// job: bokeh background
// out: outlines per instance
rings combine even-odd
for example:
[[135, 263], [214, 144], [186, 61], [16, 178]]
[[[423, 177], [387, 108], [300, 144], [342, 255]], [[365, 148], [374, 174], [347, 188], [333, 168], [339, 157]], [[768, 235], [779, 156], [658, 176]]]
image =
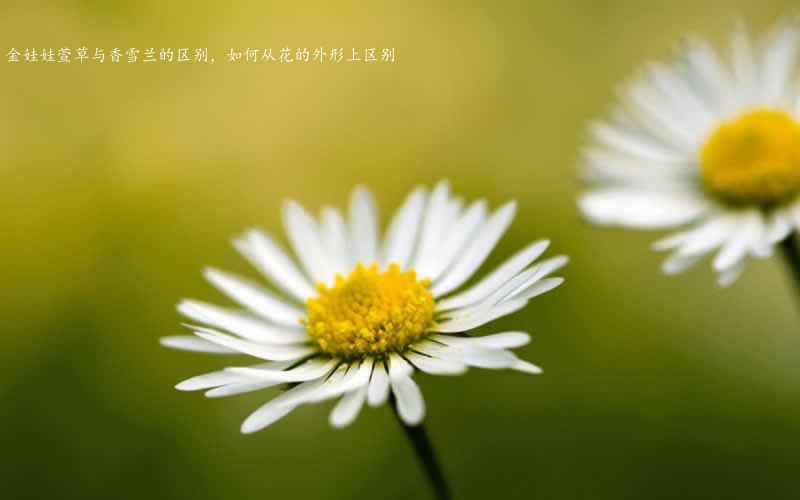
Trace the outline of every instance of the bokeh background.
[[[0, 5], [0, 43], [4, 56], [11, 47], [208, 47], [215, 64], [57, 65], [0, 63], [0, 276], [2, 280], [0, 373], [0, 499], [82, 499], [429, 498], [428, 487], [388, 408], [364, 411], [353, 427], [336, 432], [327, 426], [328, 405], [308, 406], [253, 437], [239, 435], [239, 422], [270, 395], [263, 392], [219, 401], [172, 389], [177, 381], [228, 364], [220, 358], [160, 349], [157, 338], [182, 332], [174, 306], [183, 296], [223, 302], [199, 274], [207, 264], [255, 276], [229, 244], [240, 230], [255, 225], [280, 235], [279, 203], [291, 197], [311, 207], [345, 203], [352, 185], [364, 182], [377, 194], [384, 221], [411, 188], [447, 177], [465, 197], [520, 201], [519, 217], [489, 263], [496, 263], [533, 238], [551, 237], [554, 251], [572, 256], [565, 285], [497, 326], [527, 327], [535, 341], [520, 353], [544, 367], [543, 376], [475, 370], [458, 379], [418, 376], [429, 404], [427, 422], [457, 498], [628, 499], [795, 499], [800, 491], [800, 309], [780, 259], [753, 263], [733, 289], [719, 290], [707, 265], [676, 278], [664, 278], [648, 245], [657, 235], [589, 228], [576, 213], [576, 160], [587, 122], [606, 113], [618, 85], [645, 61], [668, 57], [684, 35], [695, 32], [721, 43], [740, 17], [762, 31], [798, 7], [790, 0], [427, 2], [172, 2], [33, 1]], [[396, 47], [395, 64], [318, 65], [225, 64], [224, 53], [248, 47]]]

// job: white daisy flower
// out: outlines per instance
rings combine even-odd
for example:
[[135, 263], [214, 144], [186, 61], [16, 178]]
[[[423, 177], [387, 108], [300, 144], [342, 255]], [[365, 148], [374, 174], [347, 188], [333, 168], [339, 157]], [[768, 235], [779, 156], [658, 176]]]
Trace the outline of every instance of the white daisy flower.
[[515, 214], [514, 201], [490, 213], [484, 200], [465, 206], [462, 199], [452, 196], [444, 181], [429, 193], [423, 188], [413, 191], [393, 217], [382, 241], [379, 236], [377, 211], [370, 193], [361, 187], [354, 190], [347, 220], [338, 209], [324, 208], [317, 220], [297, 203], [288, 201], [283, 208], [284, 224], [298, 263], [268, 235], [254, 229], [235, 240], [235, 246], [286, 298], [247, 280], [212, 268], [204, 273], [209, 281], [243, 308], [231, 309], [192, 300], [181, 301], [177, 310], [192, 321], [193, 336], [163, 337], [163, 346], [198, 352], [249, 355], [261, 361], [257, 364], [233, 367], [190, 378], [175, 386], [185, 391], [205, 390], [208, 397], [229, 396], [286, 384], [291, 387], [259, 408], [244, 421], [241, 432], [251, 433], [268, 426], [302, 405], [339, 397], [329, 419], [334, 427], [346, 426], [354, 420], [365, 402], [376, 407], [394, 396], [399, 417], [407, 426], [421, 423], [425, 413], [424, 399], [412, 376], [418, 371], [436, 375], [460, 375], [471, 367], [540, 373], [539, 367], [518, 358], [509, 350], [529, 343], [528, 333], [512, 331], [471, 338], [465, 333], [523, 308], [529, 300], [560, 285], [564, 279], [550, 275], [568, 261], [563, 255], [533, 264], [549, 245], [547, 241], [535, 241], [481, 279], [465, 287], [508, 228]]
[[673, 252], [662, 267], [667, 275], [683, 271], [708, 254], [715, 253], [712, 264], [721, 285], [729, 285], [738, 277], [748, 256], [765, 257], [800, 227], [800, 90], [797, 77], [798, 23], [794, 20], [778, 27], [762, 41], [754, 40], [742, 26], [732, 36], [730, 62], [723, 61], [706, 42], [691, 38], [672, 65], [651, 64], [640, 77], [622, 89], [622, 101], [608, 121], [592, 125], [592, 142], [585, 152], [585, 174], [596, 186], [579, 198], [579, 206], [587, 218], [594, 223], [646, 229], [692, 226], [655, 243], [654, 249]]

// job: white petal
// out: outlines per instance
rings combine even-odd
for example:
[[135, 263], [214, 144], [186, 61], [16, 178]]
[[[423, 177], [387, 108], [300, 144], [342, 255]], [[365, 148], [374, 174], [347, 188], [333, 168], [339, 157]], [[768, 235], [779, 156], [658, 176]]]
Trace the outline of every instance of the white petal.
[[366, 387], [361, 388], [346, 394], [342, 397], [330, 415], [329, 423], [336, 428], [342, 428], [348, 426], [354, 421], [363, 405], [367, 391]]
[[662, 143], [654, 139], [642, 130], [629, 127], [624, 127], [620, 124], [602, 123], [594, 123], [590, 129], [590, 133], [594, 140], [612, 150], [641, 159], [645, 162], [673, 163], [680, 162], [683, 158], [683, 154], [671, 150]]
[[239, 277], [213, 269], [206, 269], [205, 278], [231, 298], [261, 317], [282, 325], [292, 327], [297, 327], [300, 319], [305, 315], [303, 311], [276, 298], [263, 288]]
[[300, 328], [279, 327], [241, 313], [198, 301], [190, 300], [183, 300], [177, 308], [180, 313], [190, 319], [204, 323], [211, 326], [223, 329], [247, 339], [259, 342], [286, 344], [306, 342], [309, 336]]
[[530, 343], [530, 335], [524, 332], [504, 332], [485, 336], [467, 337], [461, 337], [437, 334], [431, 335], [430, 339], [449, 345], [453, 345], [476, 346], [493, 349], [508, 349], [521, 347]]
[[517, 311], [522, 308], [527, 304], [527, 300], [519, 299], [514, 299], [502, 303], [496, 306], [479, 311], [466, 317], [459, 317], [434, 326], [430, 330], [435, 332], [448, 333], [464, 332], [486, 324], [499, 318]]
[[623, 96], [624, 99], [629, 99], [640, 116], [642, 123], [651, 134], [668, 143], [671, 147], [685, 150], [693, 148], [697, 140], [694, 127], [688, 127], [684, 118], [672, 104], [669, 100], [664, 99], [647, 81], [639, 80], [632, 84]]
[[247, 259], [275, 285], [298, 300], [302, 302], [315, 294], [313, 287], [297, 267], [294, 262], [274, 240], [259, 230], [250, 230], [242, 237], [235, 240], [234, 245]]
[[506, 283], [541, 255], [549, 245], [549, 240], [540, 240], [531, 244], [510, 258], [479, 282], [468, 289], [438, 303], [437, 310], [449, 310], [469, 306], [481, 301]]
[[444, 230], [444, 224], [448, 214], [449, 194], [449, 185], [446, 181], [442, 181], [435, 186], [431, 194], [423, 217], [419, 243], [416, 254], [412, 262], [412, 267], [415, 269], [426, 266], [428, 260], [434, 252], [438, 251], [438, 246], [442, 238], [442, 234]]
[[791, 219], [790, 210], [779, 209], [772, 213], [766, 232], [766, 236], [769, 242], [773, 245], [782, 241], [789, 236], [793, 229]]
[[565, 256], [559, 256], [546, 260], [517, 275], [482, 302], [474, 306], [451, 313], [453, 317], [461, 317], [487, 307], [493, 307], [505, 301], [518, 298], [527, 300], [558, 286], [563, 282], [563, 278], [553, 278], [554, 281], [545, 281], [543, 285], [538, 284], [546, 276], [565, 265], [570, 260]]
[[548, 278], [540, 280], [526, 288], [515, 293], [508, 298], [510, 299], [520, 299], [529, 300], [552, 290], [559, 286], [564, 282], [564, 278], [558, 277], [553, 278]]
[[397, 210], [388, 228], [383, 253], [382, 264], [385, 266], [395, 262], [402, 269], [407, 269], [411, 260], [412, 254], [418, 238], [426, 200], [426, 191], [422, 188], [418, 188], [409, 195], [401, 208]]
[[241, 431], [244, 435], [256, 432], [270, 425], [284, 417], [297, 408], [297, 405], [271, 405], [272, 401], [270, 401], [248, 417], [243, 423], [241, 427]]
[[563, 278], [553, 278], [549, 280], [542, 279], [563, 266], [570, 260], [565, 256], [558, 256], [541, 262], [515, 276], [481, 302], [469, 307], [447, 312], [445, 316], [453, 319], [466, 317], [478, 313], [483, 310], [497, 306], [503, 302], [515, 299], [522, 299], [527, 300], [552, 289], [558, 286], [563, 282]]
[[232, 367], [226, 368], [226, 372], [233, 373], [253, 379], [270, 380], [278, 382], [299, 382], [311, 380], [325, 376], [332, 372], [339, 362], [338, 360], [318, 358], [320, 359], [312, 359], [298, 366], [288, 370], [282, 370], [258, 368], [246, 367]]
[[748, 240], [741, 236], [733, 238], [722, 248], [713, 261], [713, 266], [716, 271], [722, 272], [738, 264], [746, 255], [748, 247]]
[[400, 418], [406, 425], [413, 426], [420, 424], [424, 418], [425, 412], [425, 405], [421, 392], [415, 382], [408, 376], [403, 376], [391, 379], [392, 390], [395, 396], [397, 405], [397, 411]]
[[621, 183], [643, 185], [657, 187], [676, 182], [688, 174], [695, 175], [696, 171], [696, 166], [693, 158], [688, 157], [676, 162], [655, 162], [648, 159], [646, 163], [637, 157], [627, 156], [618, 152], [610, 152], [602, 148], [592, 145], [583, 152], [584, 176], [588, 181], [604, 181], [614, 183]]
[[283, 214], [284, 225], [293, 249], [300, 261], [302, 267], [314, 283], [330, 283], [334, 275], [332, 267], [328, 261], [326, 253], [322, 246], [320, 231], [313, 217], [300, 205], [292, 200], [284, 203]]
[[510, 224], [514, 217], [516, 210], [516, 202], [509, 202], [494, 213], [481, 228], [469, 246], [452, 267], [430, 291], [436, 297], [443, 295], [457, 288], [470, 278], [475, 271], [480, 267], [491, 252]]
[[678, 247], [678, 255], [684, 257], [701, 256], [716, 248], [728, 239], [733, 231], [737, 228], [737, 218], [727, 215], [712, 217], [688, 231], [683, 232], [656, 243], [654, 247], [659, 250]]
[[370, 377], [373, 371], [374, 359], [369, 357], [357, 364], [351, 364], [345, 376], [345, 381], [340, 391], [339, 395], [362, 387], [367, 387], [370, 381]]
[[382, 405], [387, 400], [389, 393], [389, 377], [383, 362], [376, 362], [372, 374], [368, 390], [368, 402], [370, 406], [376, 407]]
[[774, 243], [769, 240], [769, 236], [767, 233], [767, 229], [766, 222], [762, 219], [761, 223], [756, 233], [752, 235], [750, 250], [751, 255], [757, 258], [767, 258], [772, 256], [774, 252]]
[[162, 337], [159, 341], [162, 346], [174, 349], [196, 352], [223, 354], [238, 354], [238, 351], [192, 336], [170, 336], [166, 337]]
[[468, 365], [482, 368], [493, 369], [502, 369], [509, 368], [517, 362], [518, 358], [512, 353], [508, 351], [500, 349], [489, 349], [478, 346], [456, 345], [443, 345], [432, 342], [423, 342], [415, 345], [415, 350], [428, 355], [442, 359], [459, 361]]
[[560, 269], [569, 263], [569, 257], [564, 255], [559, 255], [540, 262], [531, 268], [536, 272], [534, 278], [537, 280], [543, 278]]
[[767, 106], [780, 106], [786, 102], [787, 92], [790, 86], [796, 83], [793, 77], [797, 52], [797, 25], [796, 21], [791, 24], [779, 28], [771, 34], [768, 44], [763, 50], [764, 56], [763, 68], [761, 72], [761, 98]]
[[538, 374], [542, 373], [541, 368], [527, 361], [523, 360], [517, 360], [510, 368], [514, 370], [526, 373], [533, 374]]
[[207, 390], [204, 395], [209, 398], [220, 398], [233, 396], [257, 391], [276, 386], [281, 384], [280, 382], [270, 381], [255, 381], [249, 380], [249, 381], [233, 383]]
[[389, 356], [389, 378], [395, 378], [409, 376], [413, 373], [413, 368], [407, 361], [397, 354], [395, 352]]
[[350, 247], [347, 225], [341, 213], [337, 209], [329, 207], [324, 207], [321, 213], [321, 240], [325, 251], [328, 257], [328, 261], [331, 266], [331, 272], [345, 275], [351, 271], [355, 264], [355, 259], [351, 252]]
[[241, 426], [241, 432], [244, 434], [254, 433], [268, 426], [287, 415], [301, 404], [303, 399], [310, 391], [319, 387], [320, 381], [315, 381], [311, 382], [306, 382], [286, 391], [260, 407], [245, 419]]
[[684, 232], [673, 233], [661, 239], [654, 242], [651, 246], [652, 249], [656, 251], [664, 251], [676, 248], [683, 244], [686, 240], [691, 231], [682, 231]]
[[[692, 128], [692, 135], [700, 139], [702, 130], [707, 130], [713, 122], [714, 115], [708, 102], [699, 95], [688, 80], [674, 68], [657, 63], [648, 65], [646, 76], [651, 84], [681, 115], [685, 121], [685, 126]], [[695, 148], [700, 146], [701, 141], [696, 141], [687, 152], [694, 153]], [[687, 149], [681, 149], [685, 153]]]
[[453, 263], [467, 244], [485, 222], [487, 213], [486, 201], [480, 200], [471, 205], [464, 214], [459, 217], [450, 227], [446, 228], [446, 236], [442, 242], [441, 248], [430, 259], [428, 268], [416, 269], [421, 276], [426, 276], [432, 280], [439, 278]]
[[367, 266], [377, 261], [378, 235], [377, 209], [369, 191], [362, 187], [358, 187], [352, 192], [350, 208], [350, 225], [352, 249], [355, 259]]
[[405, 353], [407, 358], [416, 368], [422, 371], [434, 375], [461, 375], [467, 371], [467, 366], [459, 361], [447, 360], [437, 358], [412, 352]]
[[370, 357], [364, 359], [360, 365], [357, 375], [353, 381], [353, 387], [365, 387], [369, 385], [375, 362], [374, 358]]
[[676, 253], [666, 259], [662, 265], [662, 271], [667, 275], [675, 275], [683, 272], [698, 262], [703, 256], [703, 254], [693, 255], [684, 255]]
[[366, 386], [369, 382], [369, 378], [372, 366], [372, 361], [365, 361], [358, 364], [352, 363], [348, 365], [341, 365], [346, 368], [341, 371], [337, 370], [334, 374], [330, 376], [321, 390], [312, 397], [309, 401], [316, 402], [337, 397], [347, 392]]
[[732, 45], [734, 68], [734, 81], [739, 102], [743, 105], [747, 105], [753, 102], [756, 96], [756, 91], [755, 84], [758, 72], [756, 58], [751, 38], [745, 26], [741, 25], [735, 30], [732, 36]]
[[689, 67], [695, 78], [695, 85], [702, 88], [706, 98], [718, 103], [718, 108], [724, 108], [730, 98], [730, 77], [714, 50], [703, 40], [689, 39], [686, 56]]
[[258, 431], [282, 418], [303, 403], [315, 400], [321, 392], [335, 393], [343, 384], [343, 376], [336, 376], [343, 373], [346, 367], [343, 368], [327, 379], [323, 378], [302, 383], [277, 396], [253, 412], [242, 424], [241, 431], [246, 434]]
[[756, 210], [749, 210], [739, 217], [738, 228], [728, 241], [721, 249], [713, 261], [713, 266], [716, 271], [722, 272], [736, 265], [747, 256], [747, 255], [761, 239], [764, 229], [762, 217]]
[[181, 391], [192, 391], [201, 390], [233, 383], [241, 382], [243, 378], [242, 376], [224, 371], [217, 371], [192, 377], [177, 384], [175, 388]]
[[744, 269], [744, 263], [740, 262], [740, 263], [718, 274], [718, 282], [719, 286], [724, 288], [732, 285], [739, 277], [742, 273]]
[[[453, 197], [448, 200], [447, 208], [445, 214], [443, 227], [445, 230], [440, 236], [442, 237], [441, 241], [444, 242], [446, 236], [456, 221], [461, 215], [464, 207], [464, 202], [463, 198], [457, 197]], [[434, 254], [434, 256], [438, 256], [438, 251]]]
[[[229, 384], [239, 383], [252, 380], [251, 378], [227, 371], [221, 370], [200, 375], [187, 379], [177, 384], [175, 388], [182, 391], [196, 391]], [[251, 366], [250, 368], [260, 368], [278, 370], [285, 369], [294, 362], [270, 362]]]
[[299, 345], [271, 345], [252, 342], [233, 337], [210, 329], [195, 327], [195, 334], [203, 339], [218, 345], [265, 360], [284, 361], [299, 359], [315, 352], [317, 349], [311, 346]]
[[467, 319], [479, 315], [483, 315], [490, 309], [509, 299], [512, 294], [519, 291], [535, 282], [538, 278], [538, 266], [535, 266], [518, 274], [479, 303], [463, 308], [442, 312], [442, 318], [449, 320], [456, 320]]
[[348, 363], [342, 363], [336, 368], [334, 372], [326, 377], [321, 377], [317, 382], [319, 386], [314, 391], [309, 390], [308, 394], [306, 394], [302, 402], [307, 403], [319, 402], [336, 397], [346, 392], [346, 386], [352, 379], [355, 372], [353, 364]]
[[690, 222], [704, 213], [709, 207], [708, 203], [699, 196], [691, 193], [652, 191], [629, 188], [602, 188], [583, 194], [579, 199], [579, 205], [583, 214], [593, 223], [638, 228], [666, 228]]

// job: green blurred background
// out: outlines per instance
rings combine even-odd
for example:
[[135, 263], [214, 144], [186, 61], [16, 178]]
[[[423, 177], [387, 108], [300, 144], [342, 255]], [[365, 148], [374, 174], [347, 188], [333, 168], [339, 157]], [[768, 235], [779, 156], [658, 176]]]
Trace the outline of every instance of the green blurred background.
[[[762, 31], [798, 5], [790, 0], [565, 1], [408, 3], [292, 2], [136, 2], [67, 1], [4, 2], [0, 10], [0, 43], [4, 56], [11, 47], [208, 47], [217, 64], [11, 64], [0, 61], [0, 236], [3, 332], [0, 353], [0, 499], [82, 499], [427, 498], [428, 487], [388, 408], [364, 411], [352, 427], [337, 432], [326, 424], [330, 404], [305, 407], [256, 436], [239, 435], [239, 422], [271, 394], [265, 392], [217, 401], [173, 390], [177, 381], [227, 364], [220, 358], [160, 349], [158, 337], [182, 332], [173, 306], [184, 297], [223, 301], [199, 275], [206, 264], [255, 275], [231, 247], [231, 236], [254, 224], [281, 235], [280, 201], [293, 197], [310, 207], [345, 203], [352, 185], [365, 182], [377, 196], [384, 220], [412, 187], [446, 178], [467, 198], [519, 199], [519, 216], [491, 260], [494, 264], [534, 238], [551, 237], [554, 251], [572, 256], [565, 285], [497, 326], [527, 327], [535, 341], [520, 353], [545, 368], [542, 376], [475, 370], [460, 379], [419, 376], [428, 404], [428, 425], [457, 498], [627, 499], [798, 498], [800, 455], [800, 312], [781, 261], [754, 262], [733, 289], [719, 290], [706, 264], [675, 279], [660, 275], [660, 257], [647, 248], [656, 235], [587, 227], [576, 214], [576, 159], [587, 121], [605, 114], [618, 85], [644, 61], [668, 57], [683, 35], [696, 32], [719, 42], [740, 16]], [[396, 47], [395, 64], [319, 65], [225, 64], [225, 52], [248, 47]]]

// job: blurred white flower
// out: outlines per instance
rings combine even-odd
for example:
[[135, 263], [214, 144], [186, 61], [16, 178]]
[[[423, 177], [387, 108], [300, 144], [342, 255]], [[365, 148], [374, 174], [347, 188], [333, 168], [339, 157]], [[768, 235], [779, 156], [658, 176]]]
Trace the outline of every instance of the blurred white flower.
[[753, 40], [742, 26], [732, 35], [730, 63], [725, 63], [705, 41], [690, 39], [672, 65], [650, 64], [641, 76], [623, 89], [621, 102], [610, 119], [591, 128], [592, 142], [585, 152], [584, 173], [593, 187], [579, 198], [580, 209], [594, 223], [646, 229], [665, 228], [694, 224], [689, 228], [655, 243], [655, 249], [673, 251], [662, 267], [667, 274], [679, 273], [714, 251], [713, 266], [721, 286], [732, 284], [741, 272], [748, 256], [768, 257], [775, 246], [800, 228], [800, 93], [797, 76], [798, 24], [795, 19], [776, 28], [762, 41]]

